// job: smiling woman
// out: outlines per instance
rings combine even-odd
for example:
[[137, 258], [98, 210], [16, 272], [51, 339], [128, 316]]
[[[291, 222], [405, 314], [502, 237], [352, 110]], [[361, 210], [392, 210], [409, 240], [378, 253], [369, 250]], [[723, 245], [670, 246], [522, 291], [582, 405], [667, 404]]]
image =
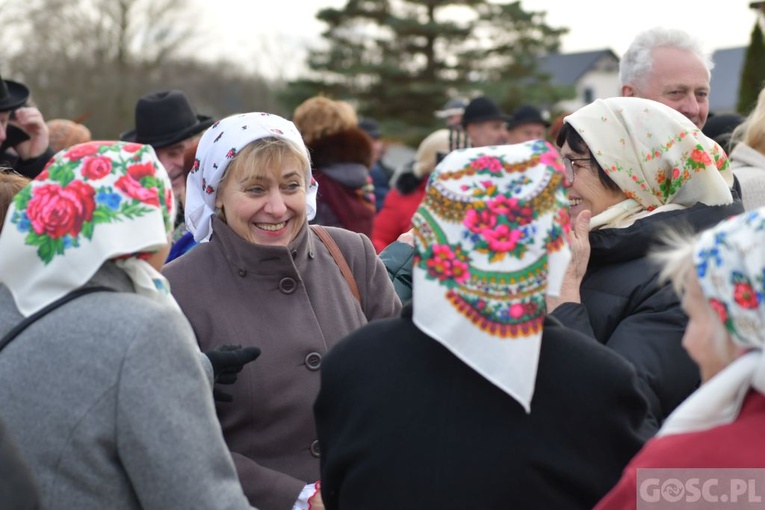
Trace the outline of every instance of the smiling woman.
[[249, 502], [262, 510], [298, 508], [321, 508], [318, 488], [320, 450], [312, 416], [312, 406], [319, 389], [319, 374], [323, 357], [340, 339], [371, 320], [397, 315], [401, 306], [384, 266], [366, 235], [325, 226], [352, 270], [360, 300], [356, 298], [328, 247], [307, 224], [315, 216], [317, 190], [306, 145], [294, 124], [276, 115], [256, 112], [231, 116], [213, 125], [201, 138], [188, 184], [186, 222], [200, 245], [167, 265], [163, 271], [172, 285], [173, 294], [190, 321], [201, 347], [225, 340], [260, 348], [265, 363], [254, 370], [244, 367], [233, 390], [233, 403], [218, 406], [218, 416]]
[[670, 287], [658, 284], [658, 270], [646, 257], [649, 248], [656, 243], [665, 225], [685, 225], [694, 232], [713, 225], [724, 218], [743, 211], [741, 203], [733, 200], [730, 190], [732, 175], [723, 150], [682, 114], [658, 102], [639, 98], [622, 97], [598, 100], [566, 117], [558, 138], [562, 156], [567, 158], [570, 212], [574, 220], [573, 257], [560, 297], [548, 298], [548, 308], [554, 317], [618, 352], [635, 366], [654, 421], [650, 434], [676, 406], [695, 389], [699, 381], [699, 371], [680, 345], [687, 320], [677, 296]]
[[278, 138], [258, 140], [245, 147], [230, 165], [221, 183], [216, 201], [219, 217], [224, 220], [237, 235], [255, 244], [279, 246], [287, 246], [298, 234], [306, 220], [306, 191], [310, 186], [309, 164], [306, 154], [293, 144]]

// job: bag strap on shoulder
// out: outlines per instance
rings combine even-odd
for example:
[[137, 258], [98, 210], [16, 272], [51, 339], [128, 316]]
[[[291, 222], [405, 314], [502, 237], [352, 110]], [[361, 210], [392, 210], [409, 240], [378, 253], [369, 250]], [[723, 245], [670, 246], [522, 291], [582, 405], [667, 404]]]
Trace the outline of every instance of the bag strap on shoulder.
[[361, 298], [355, 278], [346, 260], [338, 246], [332, 237], [326, 229], [319, 225], [311, 225], [311, 229], [315, 232], [323, 243], [327, 248], [340, 270], [356, 300], [361, 305]]
[[84, 287], [78, 288], [46, 306], [23, 320], [19, 323], [0, 340], [0, 352], [17, 336], [33, 323], [45, 315], [51, 312], [57, 308], [76, 298], [89, 293], [104, 291], [115, 291], [111, 288], [102, 286], [95, 286], [91, 287]]

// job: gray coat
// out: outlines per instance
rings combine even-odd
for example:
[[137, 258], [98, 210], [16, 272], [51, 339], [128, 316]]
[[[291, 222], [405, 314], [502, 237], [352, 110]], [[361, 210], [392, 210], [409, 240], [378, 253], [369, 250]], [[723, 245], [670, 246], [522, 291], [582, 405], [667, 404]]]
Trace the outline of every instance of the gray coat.
[[[136, 294], [126, 274], [108, 261], [86, 285], [104, 285], [120, 292], [97, 292], [80, 297], [36, 321], [0, 353], [0, 410], [9, 431], [14, 436], [39, 483], [45, 510], [132, 509], [249, 509], [215, 416], [212, 398], [188, 321], [178, 312]], [[0, 337], [22, 319], [7, 288], [0, 285]]]
[[226, 440], [232, 452], [243, 487], [251, 503], [264, 510], [290, 510], [304, 485], [319, 480], [319, 451], [312, 410], [320, 382], [319, 369], [323, 355], [342, 338], [373, 319], [396, 316], [402, 308], [385, 269], [367, 236], [341, 229], [326, 227], [339, 246], [354, 274], [362, 299], [362, 307], [357, 303], [329, 252], [316, 235], [305, 226], [288, 248], [254, 245], [242, 239], [217, 217], [213, 223], [213, 237], [166, 266], [163, 271], [171, 283], [172, 291], [192, 325], [202, 351], [225, 342], [258, 347], [263, 351], [256, 363], [245, 366], [234, 385], [220, 388], [233, 394], [233, 403], [218, 403], [217, 409]]
[[14, 439], [9, 436], [2, 421], [0, 421], [0, 508], [8, 510], [41, 510], [41, 505], [39, 488], [25, 460]]

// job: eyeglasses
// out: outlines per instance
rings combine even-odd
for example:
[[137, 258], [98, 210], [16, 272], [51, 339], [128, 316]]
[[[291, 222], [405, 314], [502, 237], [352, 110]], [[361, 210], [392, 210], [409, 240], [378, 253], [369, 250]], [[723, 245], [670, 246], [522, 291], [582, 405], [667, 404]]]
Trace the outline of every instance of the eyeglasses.
[[574, 162], [585, 161], [590, 161], [589, 157], [580, 158], [576, 158], [564, 157], [563, 160], [565, 171], [564, 176], [566, 181], [566, 185], [570, 187], [573, 183], [575, 178], [575, 173]]

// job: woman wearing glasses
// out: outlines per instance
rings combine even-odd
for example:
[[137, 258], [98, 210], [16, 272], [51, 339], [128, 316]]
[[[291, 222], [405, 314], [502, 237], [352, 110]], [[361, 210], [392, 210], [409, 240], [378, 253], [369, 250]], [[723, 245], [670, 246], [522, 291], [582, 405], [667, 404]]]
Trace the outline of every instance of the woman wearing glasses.
[[742, 204], [729, 193], [733, 178], [725, 153], [714, 141], [705, 137], [698, 128], [681, 114], [657, 102], [638, 98], [619, 97], [596, 101], [567, 117], [557, 139], [566, 168], [571, 216], [573, 221], [571, 243], [573, 255], [560, 297], [548, 299], [548, 312], [566, 325], [585, 333], [618, 352], [635, 366], [653, 418], [650, 434], [654, 432], [666, 416], [696, 388], [699, 382], [699, 370], [682, 348], [681, 343], [687, 319], [672, 288], [658, 283], [659, 269], [646, 257], [648, 250], [660, 240], [666, 227], [678, 227], [695, 232], [711, 227], [724, 218], [743, 212]]

